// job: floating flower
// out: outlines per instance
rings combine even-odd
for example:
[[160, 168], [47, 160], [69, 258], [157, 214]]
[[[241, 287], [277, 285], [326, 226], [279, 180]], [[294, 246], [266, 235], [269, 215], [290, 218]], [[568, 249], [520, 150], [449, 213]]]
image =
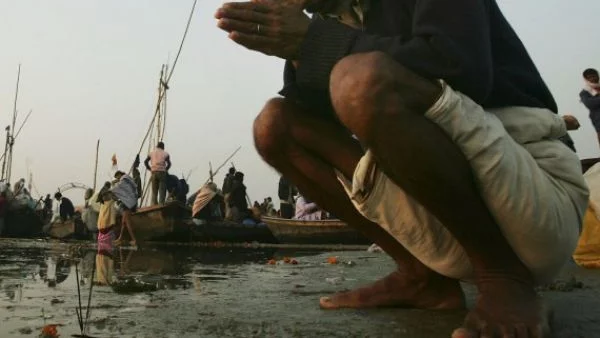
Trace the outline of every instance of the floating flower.
[[49, 325], [47, 325], [42, 328], [42, 331], [39, 337], [44, 338], [56, 338], [60, 336], [58, 333], [57, 329], [57, 325], [53, 324]]

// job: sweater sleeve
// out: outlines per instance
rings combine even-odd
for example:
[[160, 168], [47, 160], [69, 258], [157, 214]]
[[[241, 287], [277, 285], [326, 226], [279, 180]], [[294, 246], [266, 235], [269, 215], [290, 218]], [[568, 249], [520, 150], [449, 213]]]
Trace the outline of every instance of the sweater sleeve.
[[595, 110], [599, 108], [600, 108], [600, 95], [597, 95], [593, 96], [589, 93], [586, 91], [582, 91], [580, 94], [581, 101], [588, 110]]
[[486, 0], [417, 0], [412, 20], [412, 37], [394, 36], [380, 36], [357, 30], [332, 19], [312, 21], [299, 53], [299, 66], [295, 74], [298, 85], [323, 90], [328, 90], [330, 73], [337, 62], [344, 57], [351, 54], [378, 51], [385, 53], [406, 67], [422, 76], [433, 79], [443, 79], [456, 89], [461, 91], [476, 101], [483, 101], [491, 92], [493, 77], [488, 6]]

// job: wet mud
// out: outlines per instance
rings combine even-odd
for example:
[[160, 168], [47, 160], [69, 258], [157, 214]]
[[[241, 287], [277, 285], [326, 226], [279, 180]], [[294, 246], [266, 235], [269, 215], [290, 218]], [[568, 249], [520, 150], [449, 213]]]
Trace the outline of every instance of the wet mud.
[[[82, 317], [87, 319], [87, 335], [96, 337], [448, 337], [453, 328], [461, 323], [465, 311], [448, 311], [444, 312], [394, 309], [325, 311], [319, 309], [318, 300], [321, 296], [366, 284], [386, 275], [394, 268], [393, 262], [385, 254], [338, 248], [334, 251], [312, 248], [177, 246], [143, 246], [135, 250], [128, 248], [97, 248], [90, 244], [41, 241], [0, 240], [0, 337], [38, 337], [44, 325], [56, 324], [61, 338], [81, 334], [77, 311], [79, 307], [78, 284], [80, 289]], [[556, 318], [554, 325], [557, 337], [600, 337], [600, 271], [582, 269], [570, 264], [556, 282], [538, 289], [555, 310]], [[465, 284], [470, 305], [474, 299], [474, 288]], [[93, 283], [92, 295], [88, 312], [89, 289]]]

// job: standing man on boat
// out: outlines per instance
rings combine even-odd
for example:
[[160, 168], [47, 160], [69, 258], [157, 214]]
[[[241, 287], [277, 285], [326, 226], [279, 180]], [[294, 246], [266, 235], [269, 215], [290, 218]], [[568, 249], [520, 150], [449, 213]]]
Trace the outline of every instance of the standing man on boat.
[[147, 169], [151, 171], [152, 193], [152, 205], [156, 205], [160, 203], [162, 206], [165, 202], [167, 189], [167, 174], [171, 166], [170, 155], [164, 150], [165, 146], [163, 142], [159, 142], [154, 150], [149, 154], [144, 163]]
[[[589, 195], [576, 154], [557, 138], [566, 134], [566, 123], [557, 113], [557, 105], [522, 43], [494, 0], [458, 1], [434, 0], [377, 0], [347, 1], [319, 0], [258, 1], [225, 3], [217, 12], [218, 26], [227, 32], [230, 39], [247, 48], [286, 60], [284, 96], [269, 100], [254, 123], [254, 142], [263, 159], [297, 185], [301, 193], [359, 230], [383, 248], [398, 263], [398, 270], [371, 286], [322, 298], [319, 305], [325, 309], [397, 306], [436, 309], [465, 308], [465, 299], [459, 280], [473, 281], [479, 292], [476, 303], [452, 337], [545, 337], [550, 335], [550, 315], [534, 288], [553, 279], [571, 256], [576, 246]], [[312, 21], [303, 10], [315, 13]]]
[[244, 174], [238, 170], [234, 175], [232, 180], [231, 187], [229, 202], [228, 202], [231, 214], [231, 220], [241, 223], [243, 220], [249, 216], [248, 207], [246, 188], [243, 182], [244, 180]]
[[600, 144], [600, 79], [598, 71], [592, 68], [588, 68], [582, 73], [585, 83], [585, 85], [579, 95], [581, 101], [589, 111], [589, 117], [597, 134], [598, 141]]
[[232, 218], [231, 211], [229, 204], [230, 197], [234, 176], [236, 173], [236, 169], [233, 167], [231, 167], [225, 177], [223, 182], [222, 189], [222, 193], [224, 197], [225, 205], [225, 218], [226, 220], [230, 220]]

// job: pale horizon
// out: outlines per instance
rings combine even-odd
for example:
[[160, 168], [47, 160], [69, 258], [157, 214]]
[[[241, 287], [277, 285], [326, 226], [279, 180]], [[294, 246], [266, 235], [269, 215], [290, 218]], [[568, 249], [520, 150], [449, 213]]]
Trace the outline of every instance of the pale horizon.
[[[157, 85], [161, 64], [173, 61], [193, 1], [150, 0], [143, 2], [107, 0], [103, 1], [57, 0], [50, 2], [27, 0], [12, 1], [0, 0], [0, 41], [5, 42], [0, 64], [0, 130], [11, 123], [17, 67], [22, 64], [17, 127], [31, 108], [33, 113], [16, 141], [14, 152], [12, 183], [33, 173], [34, 196], [52, 194], [63, 184], [75, 181], [92, 186], [96, 141], [101, 139], [98, 185], [109, 179], [112, 153], [117, 155], [121, 169], [129, 169], [153, 115], [157, 96]], [[269, 195], [277, 202], [278, 174], [261, 160], [253, 146], [252, 122], [266, 100], [276, 95], [282, 85], [283, 61], [246, 50], [227, 39], [227, 34], [217, 28], [213, 15], [222, 2], [209, 0], [198, 2], [187, 40], [170, 85], [165, 143], [173, 161], [172, 173], [179, 176], [193, 170], [189, 184], [192, 193], [208, 178], [209, 160], [215, 169], [240, 145], [242, 150], [232, 159], [238, 169], [244, 172], [250, 198], [259, 202]], [[583, 84], [581, 73], [587, 67], [600, 68], [600, 47], [586, 41], [600, 41], [600, 32], [588, 29], [600, 10], [600, 2], [585, 0], [569, 3], [553, 0], [543, 2], [528, 0], [498, 0], [499, 5], [525, 44], [558, 104], [560, 114], [572, 113], [583, 127], [571, 133], [580, 158], [599, 157], [600, 148], [586, 109], [578, 100]], [[83, 202], [83, 190], [65, 193], [77, 203]], [[228, 164], [216, 176], [216, 182], [220, 187]], [[146, 155], [144, 150], [141, 155], [142, 162]]]

